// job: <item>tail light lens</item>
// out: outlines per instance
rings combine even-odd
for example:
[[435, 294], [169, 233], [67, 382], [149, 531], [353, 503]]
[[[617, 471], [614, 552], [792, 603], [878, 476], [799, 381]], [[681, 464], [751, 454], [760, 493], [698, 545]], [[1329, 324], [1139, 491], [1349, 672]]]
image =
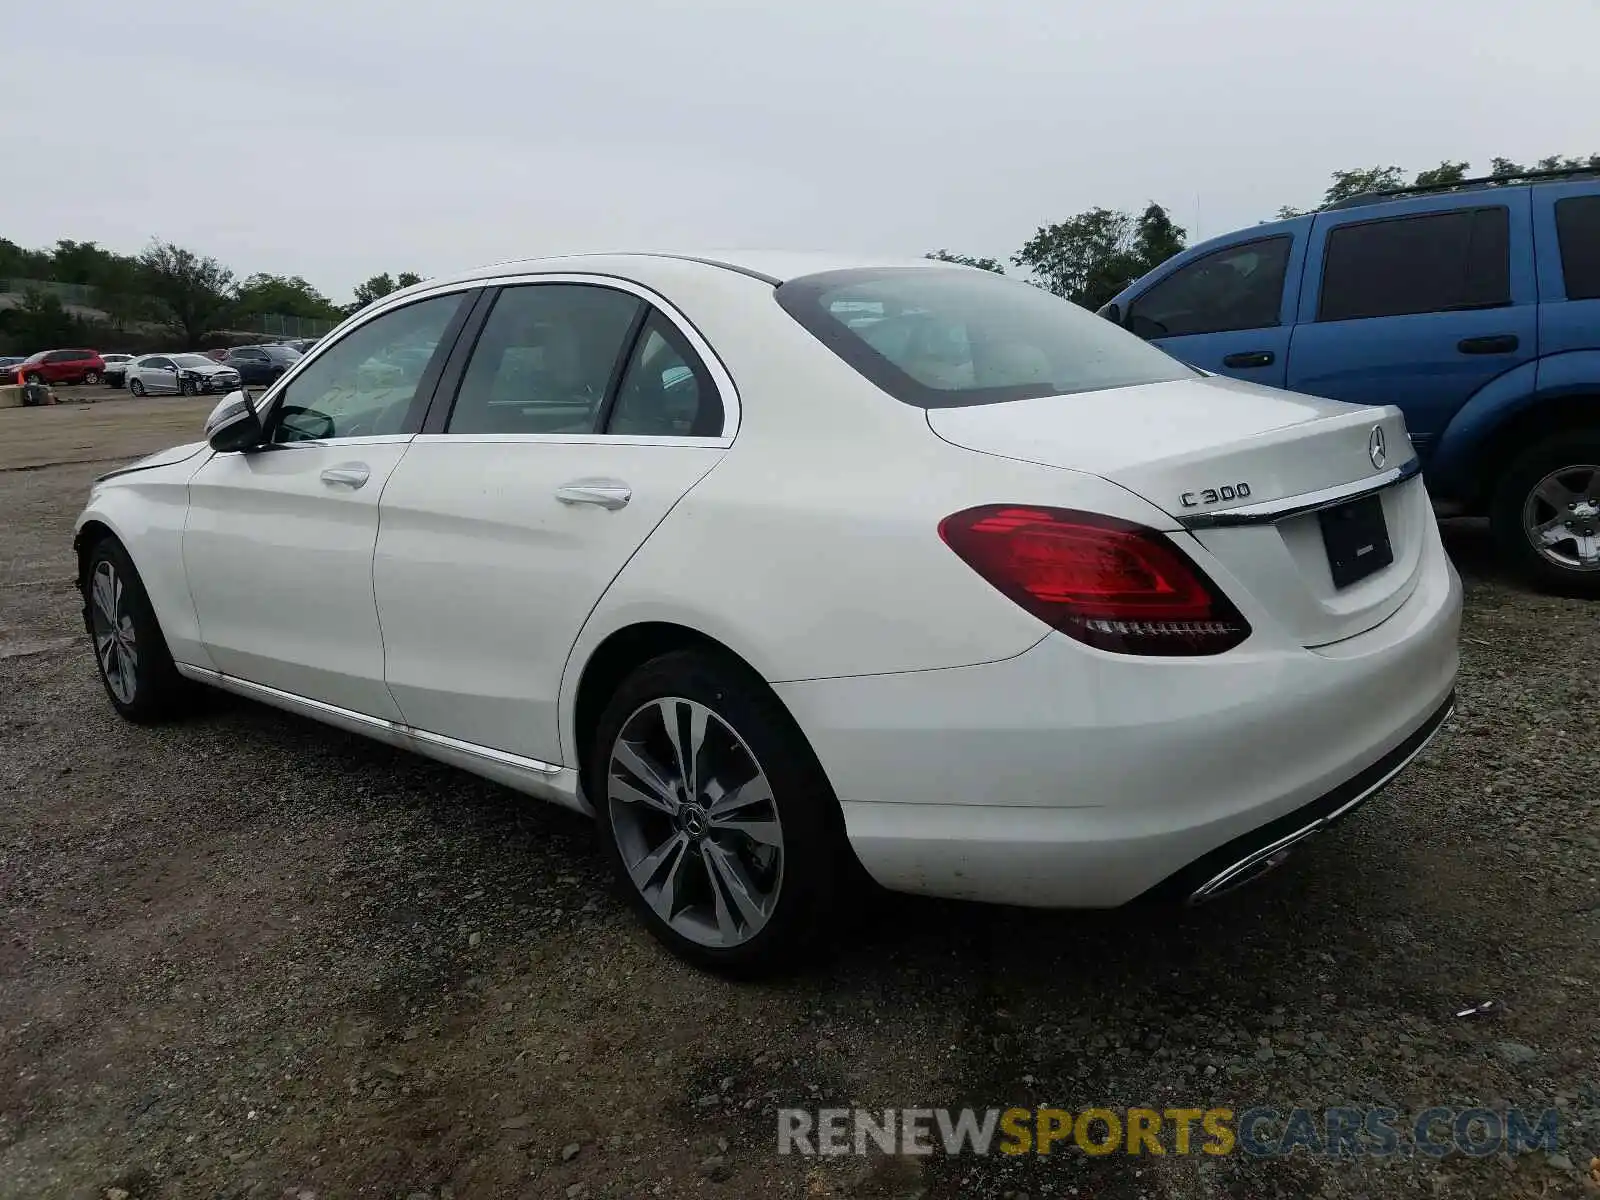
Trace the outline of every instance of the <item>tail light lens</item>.
[[1101, 515], [1049, 508], [994, 505], [964, 510], [946, 518], [939, 526], [940, 536], [968, 565], [1010, 599], [1054, 628], [1089, 645], [1116, 652], [1151, 655], [1210, 655], [1232, 648], [1248, 638], [1251, 627], [1218, 587], [1164, 535], [1136, 524]]

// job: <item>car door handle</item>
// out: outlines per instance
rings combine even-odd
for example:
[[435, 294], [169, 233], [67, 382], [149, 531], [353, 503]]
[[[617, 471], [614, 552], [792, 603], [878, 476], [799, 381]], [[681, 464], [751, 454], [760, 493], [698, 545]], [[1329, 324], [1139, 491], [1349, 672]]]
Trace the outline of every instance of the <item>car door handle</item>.
[[1224, 366], [1236, 368], [1252, 368], [1270, 366], [1275, 362], [1275, 354], [1271, 351], [1253, 351], [1229, 354], [1222, 359]]
[[349, 486], [352, 490], [361, 488], [370, 478], [370, 470], [365, 464], [355, 463], [323, 469], [320, 476], [323, 482], [330, 485]]
[[622, 509], [632, 498], [631, 488], [625, 484], [609, 481], [575, 481], [556, 489], [555, 496], [561, 502], [568, 505], [589, 504], [612, 510]]
[[1501, 354], [1514, 352], [1519, 346], [1519, 338], [1515, 335], [1506, 334], [1467, 338], [1458, 342], [1458, 350], [1464, 354]]

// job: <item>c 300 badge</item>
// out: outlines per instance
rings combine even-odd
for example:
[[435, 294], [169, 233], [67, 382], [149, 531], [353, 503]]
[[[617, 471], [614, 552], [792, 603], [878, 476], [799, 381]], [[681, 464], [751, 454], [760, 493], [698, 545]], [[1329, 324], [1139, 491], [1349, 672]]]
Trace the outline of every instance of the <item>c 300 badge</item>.
[[1215, 504], [1221, 502], [1251, 497], [1251, 487], [1246, 481], [1183, 493], [1180, 497], [1180, 502], [1183, 507], [1189, 508]]

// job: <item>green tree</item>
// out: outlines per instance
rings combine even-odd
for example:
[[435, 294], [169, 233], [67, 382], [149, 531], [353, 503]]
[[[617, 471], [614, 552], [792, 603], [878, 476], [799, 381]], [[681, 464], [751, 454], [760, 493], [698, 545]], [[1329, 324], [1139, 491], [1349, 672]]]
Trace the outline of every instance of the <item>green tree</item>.
[[344, 309], [344, 313], [352, 313], [397, 290], [422, 282], [422, 277], [412, 272], [401, 272], [396, 279], [387, 272], [371, 277], [355, 289], [353, 302]]
[[989, 257], [977, 257], [951, 252], [945, 248], [923, 255], [927, 259], [973, 267], [999, 274], [1005, 274], [1004, 264], [999, 260]]
[[341, 315], [339, 308], [301, 277], [256, 273], [245, 279], [238, 287], [235, 294], [235, 312], [242, 316], [273, 314], [302, 318], [331, 320]]
[[1162, 206], [1152, 203], [1137, 217], [1123, 211], [1095, 208], [1058, 223], [1041, 227], [1013, 258], [1015, 265], [1027, 267], [1038, 284], [1062, 297], [1089, 308], [1096, 309], [1135, 279], [1185, 246], [1185, 231], [1174, 224]]
[[1418, 172], [1413, 182], [1417, 186], [1443, 186], [1460, 183], [1466, 178], [1470, 165], [1467, 161], [1453, 162], [1445, 160], [1437, 167]]
[[155, 301], [159, 318], [183, 338], [186, 348], [197, 348], [205, 334], [220, 326], [231, 309], [233, 274], [214, 258], [156, 239], [138, 258], [145, 290]]

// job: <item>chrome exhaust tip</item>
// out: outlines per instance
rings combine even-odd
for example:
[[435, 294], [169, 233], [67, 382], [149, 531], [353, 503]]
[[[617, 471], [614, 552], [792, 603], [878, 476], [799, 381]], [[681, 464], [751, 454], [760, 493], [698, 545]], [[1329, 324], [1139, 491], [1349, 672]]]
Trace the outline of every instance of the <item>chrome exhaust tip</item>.
[[1255, 851], [1225, 868], [1190, 894], [1185, 903], [1190, 907], [1210, 901], [1253, 882], [1284, 863], [1298, 844], [1320, 830], [1326, 822], [1319, 820], [1310, 825]]

